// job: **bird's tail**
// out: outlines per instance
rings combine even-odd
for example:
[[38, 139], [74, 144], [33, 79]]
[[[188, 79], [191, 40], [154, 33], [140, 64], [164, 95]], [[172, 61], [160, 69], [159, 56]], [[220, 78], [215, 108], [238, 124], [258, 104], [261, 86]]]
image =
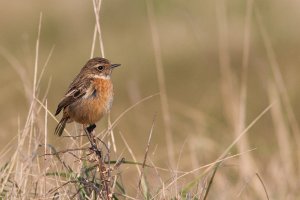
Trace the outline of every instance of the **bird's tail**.
[[54, 134], [60, 136], [61, 136], [63, 132], [67, 122], [69, 119], [69, 117], [63, 117], [58, 124], [55, 129], [55, 130]]

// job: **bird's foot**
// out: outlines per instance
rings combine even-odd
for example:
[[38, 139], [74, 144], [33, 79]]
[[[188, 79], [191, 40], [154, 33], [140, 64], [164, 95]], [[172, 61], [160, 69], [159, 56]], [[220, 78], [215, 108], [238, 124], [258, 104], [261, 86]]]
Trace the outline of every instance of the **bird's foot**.
[[93, 132], [92, 131], [96, 128], [96, 125], [94, 124], [92, 124], [85, 129], [87, 130], [89, 134]]

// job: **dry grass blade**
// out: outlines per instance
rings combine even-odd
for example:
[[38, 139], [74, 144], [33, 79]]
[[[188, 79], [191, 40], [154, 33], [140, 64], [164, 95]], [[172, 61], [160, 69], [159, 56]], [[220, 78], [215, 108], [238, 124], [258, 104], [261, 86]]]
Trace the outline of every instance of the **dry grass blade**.
[[[244, 38], [243, 51], [242, 66], [241, 85], [239, 97], [239, 103], [238, 107], [239, 113], [236, 120], [236, 127], [235, 134], [236, 136], [245, 129], [246, 118], [247, 114], [246, 107], [247, 109], [247, 87], [249, 58], [250, 44], [251, 25], [253, 8], [253, 0], [247, 0], [246, 14], [245, 19]], [[256, 168], [256, 163], [250, 153], [240, 158], [242, 159], [239, 161], [241, 162], [240, 166], [241, 176], [246, 178], [252, 174], [252, 170]], [[242, 152], [249, 148], [249, 140], [246, 135], [237, 145], [240, 152]], [[254, 186], [254, 189], [257, 190], [258, 186]]]
[[[142, 172], [141, 172], [138, 184], [138, 188], [141, 189], [141, 183], [142, 185], [146, 185], [146, 184], [144, 176], [144, 171], [145, 167], [148, 154], [149, 149], [152, 136], [155, 123], [156, 115], [154, 117], [150, 131], [150, 132], [147, 144], [144, 156], [144, 158], [142, 166]], [[143, 187], [144, 190], [147, 188]], [[144, 195], [145, 197], [145, 194]]]
[[[278, 96], [280, 101], [282, 101], [283, 106], [283, 110], [286, 111], [287, 115], [288, 122], [285, 126], [290, 126], [294, 139], [294, 141], [296, 144], [297, 151], [299, 152], [300, 148], [300, 130], [299, 125], [297, 119], [295, 115], [295, 109], [293, 109], [291, 103], [290, 98], [288, 94], [288, 90], [283, 79], [282, 74], [280, 70], [279, 64], [276, 58], [275, 50], [274, 49], [269, 35], [264, 25], [260, 12], [256, 6], [255, 13], [256, 21], [257, 21], [259, 28], [260, 33], [262, 37], [264, 46], [265, 47], [268, 59], [274, 80], [272, 82], [276, 87], [278, 91]], [[297, 154], [297, 158], [298, 164], [297, 162], [298, 168], [300, 165], [300, 154]], [[294, 151], [292, 149], [288, 150], [291, 146], [286, 146], [284, 150], [290, 151]], [[281, 137], [288, 137], [288, 135], [284, 135]], [[283, 121], [279, 122], [283, 125]]]
[[[98, 0], [98, 5], [96, 1], [97, 0], [93, 0], [93, 4], [94, 12], [96, 20], [96, 25], [99, 38], [99, 44], [102, 58], [103, 57], [105, 57], [104, 50], [104, 48], [102, 36], [100, 24], [100, 19], [99, 14], [101, 7], [102, 0]], [[92, 46], [94, 47], [94, 45], [95, 47], [94, 42]], [[93, 52], [93, 47], [92, 49]]]
[[238, 112], [236, 105], [238, 105], [238, 100], [236, 92], [237, 90], [237, 81], [231, 68], [230, 63], [229, 36], [228, 38], [229, 33], [228, 26], [226, 0], [220, 0], [216, 5], [216, 13], [218, 29], [218, 40], [219, 59], [221, 75], [221, 80], [220, 84], [223, 98], [223, 105], [227, 119], [232, 127], [236, 126], [235, 120], [239, 118], [236, 116]]
[[[111, 131], [117, 124], [126, 114], [127, 113], [140, 104], [160, 94], [161, 93], [157, 93], [150, 95], [140, 100], [131, 106], [126, 109], [120, 114], [119, 115], [113, 122], [114, 123], [111, 123], [108, 129], [104, 135], [103, 138], [109, 133], [111, 132]], [[86, 145], [89, 143], [86, 143], [82, 145]]]
[[39, 86], [45, 71], [46, 67], [48, 64], [53, 53], [55, 46], [53, 46], [50, 51], [46, 60], [42, 68], [42, 70], [39, 76], [39, 78], [37, 82], [37, 86]]
[[[49, 110], [48, 109], [39, 99], [35, 98], [35, 99], [45, 110], [49, 115], [53, 119], [57, 122], [59, 122], [59, 120], [57, 120], [53, 113]], [[73, 142], [75, 142], [75, 141], [72, 136], [70, 132], [65, 129], [64, 128], [64, 133], [65, 131], [68, 135], [69, 136], [73, 139]]]
[[214, 178], [216, 174], [217, 170], [221, 164], [223, 162], [218, 162], [220, 163], [217, 163], [215, 167], [209, 180], [209, 181], [206, 191], [205, 189], [205, 193], [203, 199], [204, 200], [206, 200], [208, 195], [213, 182]]
[[249, 129], [253, 127], [258, 121], [262, 117], [272, 108], [273, 104], [271, 104], [266, 108], [251, 122], [240, 134], [226, 149], [219, 158], [220, 159], [226, 156], [232, 147], [247, 133]]
[[[196, 172], [203, 169], [206, 169], [203, 173], [196, 178], [197, 179], [192, 182], [197, 182], [199, 178], [206, 174], [210, 171], [212, 167], [221, 162], [225, 162], [227, 160], [243, 155], [246, 153], [253, 151], [254, 149], [241, 153], [230, 156], [228, 156], [224, 158], [202, 166], [187, 172], [181, 172], [182, 174], [176, 178], [178, 179], [176, 180], [171, 181], [168, 185], [163, 188], [165, 190], [167, 190], [175, 183], [180, 179], [188, 175]], [[154, 168], [159, 170], [166, 171], [170, 172], [170, 170], [162, 168], [155, 166]], [[150, 199], [153, 200], [162, 193], [165, 191], [161, 191], [159, 192]], [[184, 191], [185, 189], [181, 190]], [[178, 173], [180, 172], [175, 172]]]
[[[271, 104], [258, 115], [245, 129], [232, 143], [228, 146], [219, 158], [213, 164], [221, 162], [221, 160], [225, 160], [226, 155], [227, 155], [233, 146], [241, 139], [243, 135], [245, 135], [250, 128], [263, 116], [269, 111], [273, 104]], [[196, 170], [192, 170], [191, 172], [183, 174], [183, 175], [177, 177], [177, 179], [173, 181], [167, 186], [166, 185], [166, 189], [172, 185], [175, 182], [179, 179], [195, 171], [199, 170], [199, 168]], [[212, 166], [215, 166], [213, 165], [209, 165], [211, 166], [207, 168], [205, 174], [208, 171], [210, 171]], [[156, 197], [158, 195], [157, 193]]]
[[[17, 190], [17, 194], [21, 193], [26, 196], [29, 191], [27, 190], [29, 182], [32, 181], [30, 173], [33, 169], [29, 167], [34, 163], [36, 158], [38, 145], [35, 143], [33, 143], [33, 137], [36, 137], [38, 124], [36, 118], [37, 112], [35, 103], [33, 99], [36, 97], [37, 79], [38, 60], [39, 54], [39, 43], [41, 28], [42, 18], [42, 14], [40, 14], [38, 33], [35, 50], [36, 50], [34, 70], [34, 77], [32, 89], [30, 97], [28, 93], [28, 98], [31, 102], [25, 125], [23, 130], [19, 132], [18, 142], [17, 149], [11, 158], [9, 164], [5, 169], [3, 174], [0, 175], [1, 183], [0, 194], [3, 194], [4, 188], [11, 179], [15, 182], [18, 183], [17, 188], [12, 188], [13, 191]], [[19, 65], [18, 61], [5, 50], [1, 49], [3, 54], [8, 60], [18, 71], [22, 71], [22, 67]], [[21, 74], [24, 79], [24, 84], [29, 82], [25, 80], [28, 78]], [[21, 160], [22, 156], [27, 157], [25, 162]], [[40, 172], [40, 167], [41, 166], [37, 165], [37, 171]], [[18, 173], [12, 173], [14, 169]], [[22, 152], [23, 156], [19, 153]]]
[[27, 99], [30, 103], [30, 100], [32, 96], [32, 88], [29, 86], [31, 85], [28, 79], [28, 75], [26, 71], [19, 60], [14, 56], [5, 48], [1, 46], [0, 47], [0, 53], [8, 62], [15, 71], [19, 76], [20, 77], [23, 84], [23, 85]]
[[[48, 126], [47, 128], [48, 122], [48, 117], [47, 113], [48, 114], [46, 110], [45, 113], [45, 126], [44, 130], [45, 128], [44, 133], [45, 131], [44, 140], [44, 154], [48, 153], [47, 152], [47, 145], [48, 141], [47, 143], [48, 133]], [[46, 198], [46, 184], [47, 184], [46, 180], [46, 176], [44, 176], [44, 189], [43, 187], [44, 191], [43, 190], [44, 194], [44, 198]], [[44, 159], [44, 165], [46, 166], [47, 163], [46, 162], [47, 158], [46, 160], [46, 156]], [[43, 173], [46, 174], [47, 169], [45, 166], [44, 171]], [[46, 100], [45, 104], [46, 108], [48, 107], [47, 102]]]
[[263, 187], [267, 200], [269, 200], [269, 196], [265, 185], [262, 179], [258, 173], [256, 173], [256, 175], [258, 178]]
[[33, 99], [35, 99], [36, 92], [37, 82], [37, 73], [38, 65], [39, 51], [39, 47], [40, 35], [41, 31], [42, 17], [42, 13], [40, 13], [40, 17], [38, 30], [38, 34], [36, 42], [36, 47], [35, 51], [36, 50], [34, 69], [34, 73], [33, 88]]
[[161, 93], [156, 93], [151, 95], [150, 95], [142, 99], [131, 106], [129, 107], [120, 114], [114, 121], [111, 126], [112, 129], [124, 115], [137, 106], [142, 103], [160, 94]]
[[281, 73], [279, 67], [273, 47], [269, 36], [263, 24], [261, 16], [259, 11], [256, 7], [255, 12], [255, 16], [258, 23], [259, 27], [263, 40], [264, 44], [270, 64], [270, 66], [274, 76], [276, 85], [277, 85], [278, 89], [282, 95], [281, 96], [286, 109], [288, 114], [288, 118], [291, 124], [292, 129], [295, 136], [298, 140], [299, 142], [300, 129], [295, 116], [294, 110], [291, 105], [288, 93]]
[[166, 139], [167, 148], [168, 152], [168, 156], [170, 163], [172, 167], [175, 167], [175, 160], [173, 138], [171, 130], [171, 119], [170, 115], [168, 99], [166, 89], [162, 59], [161, 54], [161, 50], [158, 32], [154, 14], [153, 1], [146, 0], [147, 13], [148, 19], [150, 25], [153, 47], [154, 49], [155, 63], [157, 74], [159, 87], [161, 95], [161, 105], [163, 118], [164, 122]]
[[[91, 52], [90, 58], [93, 58], [94, 56], [94, 54], [96, 43], [98, 29], [98, 25], [99, 21], [96, 19], [100, 17], [99, 16], [97, 18], [97, 14], [98, 16], [99, 14], [101, 6], [102, 1], [100, 1], [99, 0], [98, 5], [95, 12], [95, 6], [96, 2], [94, 2], [94, 0], [93, 1], [93, 3], [94, 11], [96, 20], [94, 28], [93, 38]], [[101, 43], [102, 39], [101, 37], [101, 40], [99, 39]], [[101, 49], [101, 44], [100, 46], [100, 51]], [[101, 30], [100, 28], [99, 30]]]
[[[129, 145], [125, 138], [121, 132], [119, 132], [120, 135], [122, 140], [123, 140], [124, 143], [127, 149], [135, 163], [139, 163], [138, 162], [135, 155]], [[141, 170], [139, 168], [137, 164], [136, 167], [136, 168], [138, 172], [138, 174], [141, 174]]]
[[[285, 113], [284, 115], [282, 105], [281, 103], [277, 103], [271, 110], [272, 121], [273, 121], [275, 129], [275, 138], [277, 139], [278, 147], [278, 159], [281, 161], [282, 165], [282, 170], [285, 174], [289, 174], [289, 176], [287, 176], [283, 179], [281, 181], [286, 183], [280, 188], [287, 190], [288, 188], [295, 187], [296, 190], [295, 184], [296, 185], [298, 181], [298, 180], [289, 177], [295, 177], [297, 173], [296, 172], [295, 164], [293, 158], [294, 151], [291, 147], [295, 146], [289, 132], [289, 128], [286, 122]], [[268, 91], [269, 101], [276, 101], [280, 102], [280, 96], [273, 83], [271, 82], [268, 86]]]

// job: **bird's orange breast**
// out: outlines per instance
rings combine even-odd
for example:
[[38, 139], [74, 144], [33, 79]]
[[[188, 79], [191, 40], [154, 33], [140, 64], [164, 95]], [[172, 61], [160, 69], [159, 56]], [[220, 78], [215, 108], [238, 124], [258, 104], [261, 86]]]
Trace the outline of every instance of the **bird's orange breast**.
[[113, 99], [113, 87], [112, 83], [110, 79], [100, 79], [100, 78], [94, 80], [94, 85], [96, 93], [95, 95], [98, 102], [98, 104], [100, 104], [107, 113], [110, 110]]
[[100, 120], [106, 112], [107, 113], [110, 109], [112, 104], [113, 98], [113, 87], [112, 82], [108, 79], [103, 79], [97, 78], [99, 79], [94, 79], [89, 90], [88, 94], [79, 101], [78, 101], [77, 105], [72, 106], [72, 109], [69, 109], [69, 113], [72, 119], [73, 119], [77, 122], [83, 124], [93, 124]]

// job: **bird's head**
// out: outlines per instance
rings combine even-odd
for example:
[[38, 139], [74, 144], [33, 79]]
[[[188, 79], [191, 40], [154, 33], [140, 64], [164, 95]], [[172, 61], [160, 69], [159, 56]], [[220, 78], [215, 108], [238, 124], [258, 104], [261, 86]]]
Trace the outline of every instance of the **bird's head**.
[[112, 63], [108, 60], [104, 58], [98, 57], [96, 57], [89, 60], [88, 61], [82, 69], [83, 73], [84, 73], [93, 78], [99, 78], [106, 79], [110, 79], [111, 74], [113, 69], [121, 65], [122, 64], [110, 64]]

